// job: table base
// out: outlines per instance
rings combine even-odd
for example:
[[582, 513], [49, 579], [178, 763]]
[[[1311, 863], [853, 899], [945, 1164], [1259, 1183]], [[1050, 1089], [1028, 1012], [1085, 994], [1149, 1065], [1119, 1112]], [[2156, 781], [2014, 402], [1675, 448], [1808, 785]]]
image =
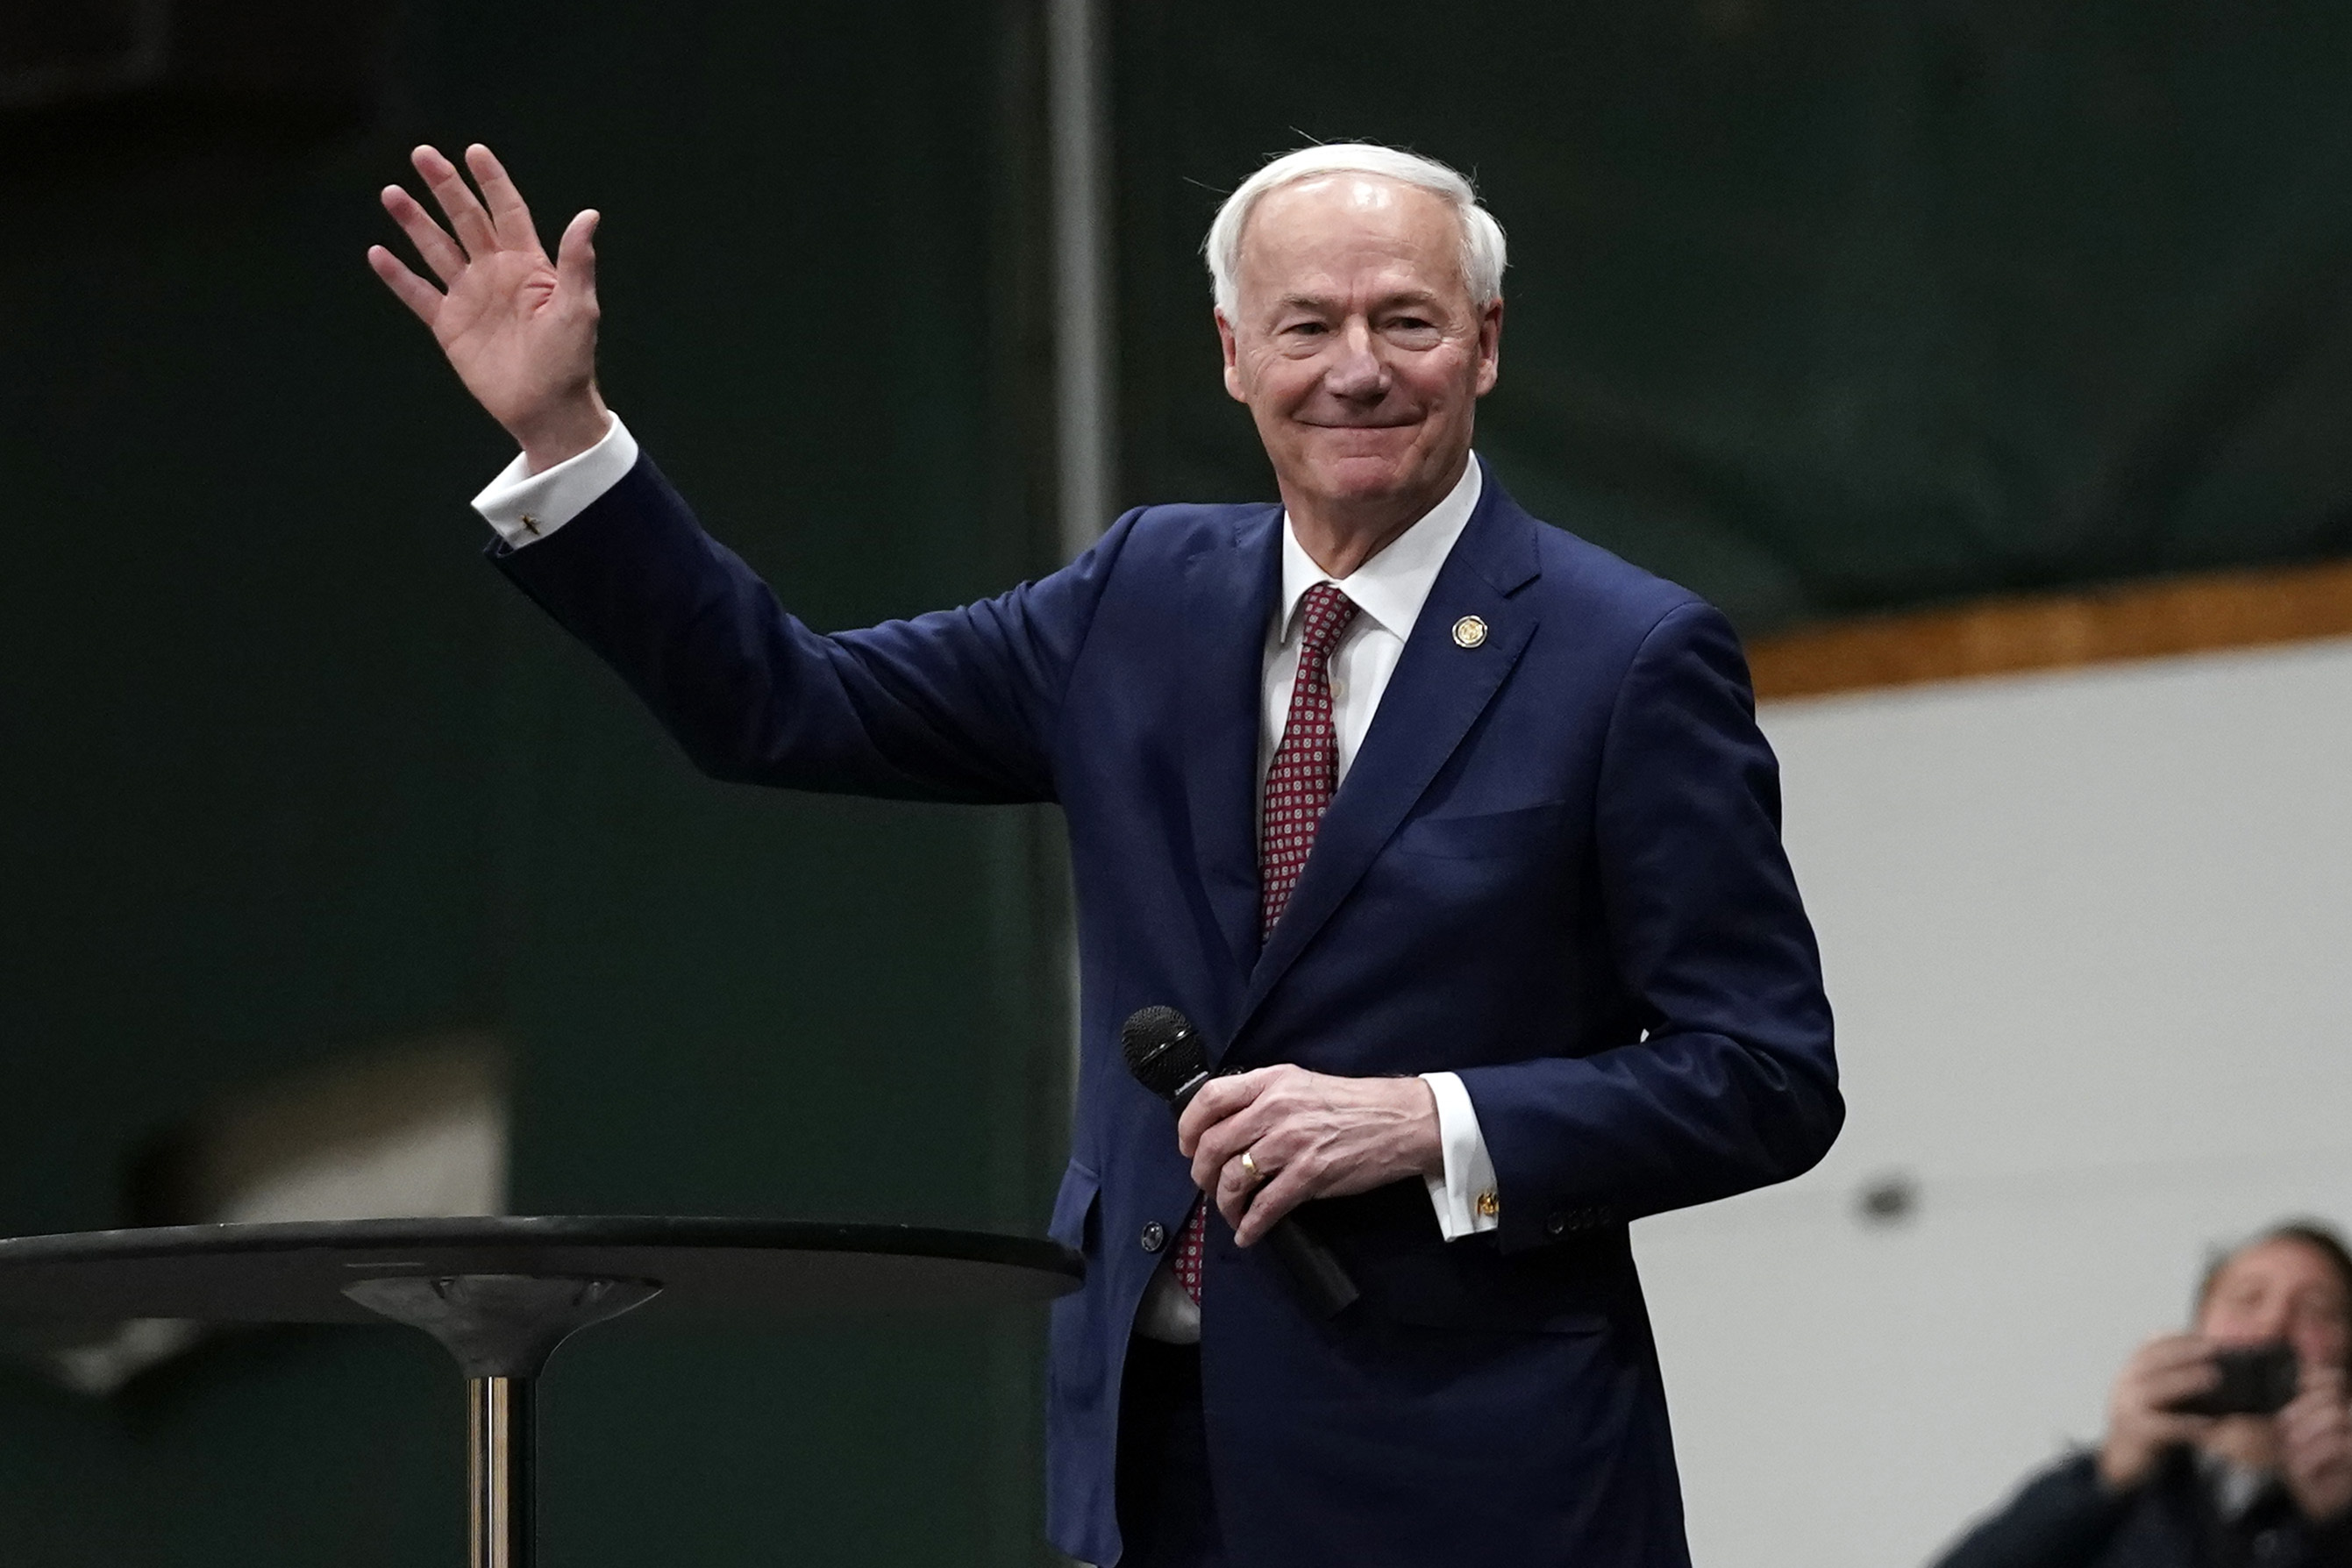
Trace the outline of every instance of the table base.
[[536, 1568], [536, 1380], [549, 1355], [571, 1332], [631, 1310], [659, 1293], [659, 1285], [632, 1280], [485, 1274], [383, 1278], [353, 1281], [342, 1294], [383, 1316], [428, 1331], [452, 1352], [467, 1378], [470, 1568]]

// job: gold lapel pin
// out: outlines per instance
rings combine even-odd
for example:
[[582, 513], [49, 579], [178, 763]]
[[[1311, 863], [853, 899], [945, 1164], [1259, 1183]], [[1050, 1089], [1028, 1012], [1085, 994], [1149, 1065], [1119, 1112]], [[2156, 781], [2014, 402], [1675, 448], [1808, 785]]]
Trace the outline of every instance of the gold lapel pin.
[[1474, 648], [1482, 645], [1486, 638], [1488, 631], [1487, 624], [1479, 616], [1464, 616], [1454, 623], [1452, 629], [1453, 640], [1463, 648]]

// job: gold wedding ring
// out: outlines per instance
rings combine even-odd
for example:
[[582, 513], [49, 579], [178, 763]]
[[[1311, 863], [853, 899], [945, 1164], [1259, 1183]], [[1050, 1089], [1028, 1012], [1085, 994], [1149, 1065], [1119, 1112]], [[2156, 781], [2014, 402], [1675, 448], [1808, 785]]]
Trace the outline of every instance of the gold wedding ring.
[[1250, 1151], [1244, 1150], [1240, 1157], [1240, 1163], [1255, 1184], [1265, 1179], [1255, 1163]]

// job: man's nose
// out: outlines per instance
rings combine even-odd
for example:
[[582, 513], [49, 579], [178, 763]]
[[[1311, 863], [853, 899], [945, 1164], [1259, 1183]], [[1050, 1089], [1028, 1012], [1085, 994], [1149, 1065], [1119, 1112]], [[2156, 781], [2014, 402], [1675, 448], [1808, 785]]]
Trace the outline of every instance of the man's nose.
[[1376, 342], [1367, 322], [1350, 322], [1341, 331], [1332, 363], [1325, 376], [1326, 387], [1335, 395], [1353, 401], [1376, 401], [1384, 395], [1389, 384], [1389, 370], [1378, 353]]

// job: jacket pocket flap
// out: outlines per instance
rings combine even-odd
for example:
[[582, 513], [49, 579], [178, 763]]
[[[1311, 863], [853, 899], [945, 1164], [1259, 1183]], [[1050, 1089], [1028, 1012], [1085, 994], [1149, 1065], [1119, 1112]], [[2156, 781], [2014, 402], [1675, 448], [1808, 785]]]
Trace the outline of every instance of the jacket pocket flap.
[[1552, 803], [1524, 808], [1470, 816], [1424, 817], [1405, 825], [1394, 841], [1394, 848], [1402, 853], [1454, 858], [1473, 858], [1524, 853], [1550, 838], [1566, 810], [1566, 803]]

